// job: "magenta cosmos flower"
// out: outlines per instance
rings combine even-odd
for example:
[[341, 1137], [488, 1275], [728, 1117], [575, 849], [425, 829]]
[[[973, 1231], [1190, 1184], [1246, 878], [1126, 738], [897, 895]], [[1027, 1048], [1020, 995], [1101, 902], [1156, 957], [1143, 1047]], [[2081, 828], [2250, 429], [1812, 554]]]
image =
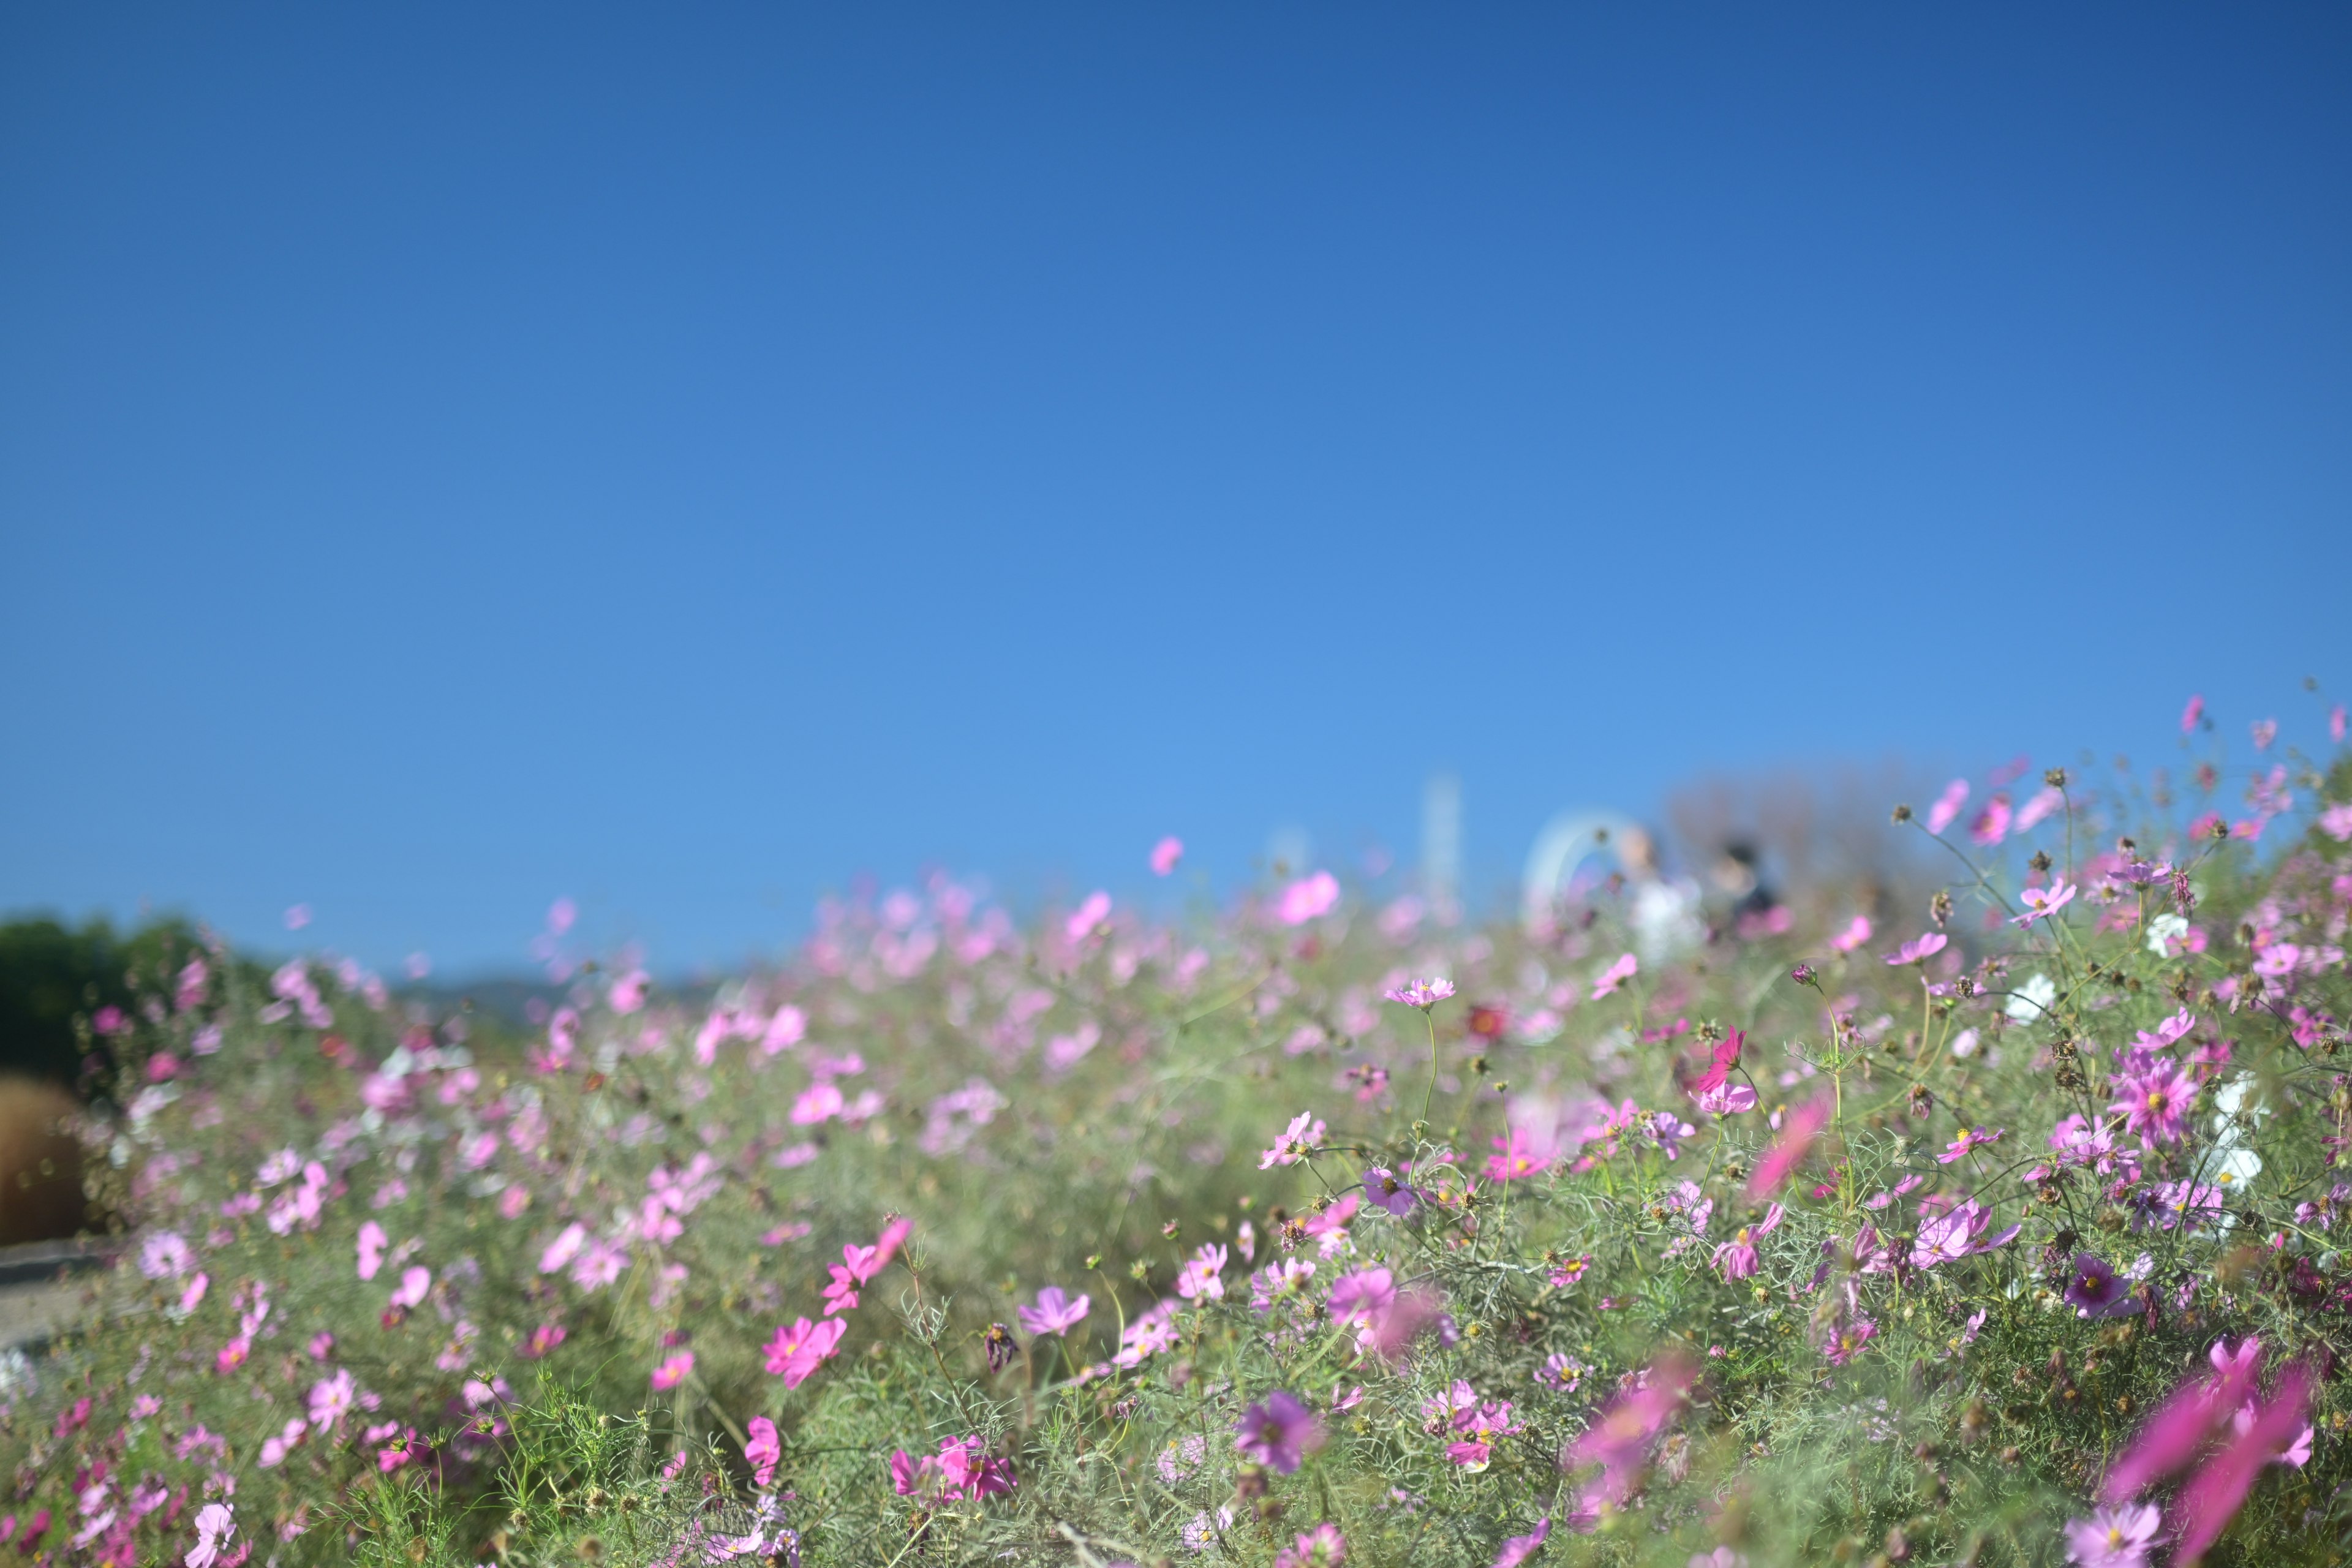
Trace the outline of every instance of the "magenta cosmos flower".
[[1154, 847], [1150, 857], [1150, 868], [1156, 875], [1165, 877], [1172, 873], [1182, 857], [1184, 847], [1181, 838], [1171, 836], [1161, 838]]
[[797, 1388], [826, 1359], [835, 1354], [847, 1324], [840, 1318], [829, 1318], [814, 1324], [803, 1316], [789, 1328], [780, 1327], [764, 1350], [766, 1371], [783, 1378], [786, 1388]]
[[1082, 1294], [1071, 1301], [1060, 1287], [1049, 1286], [1039, 1290], [1034, 1307], [1024, 1306], [1017, 1310], [1024, 1330], [1033, 1335], [1065, 1334], [1087, 1316], [1090, 1310], [1090, 1296]]
[[1276, 1390], [1262, 1404], [1251, 1405], [1235, 1426], [1237, 1450], [1244, 1457], [1288, 1476], [1298, 1469], [1305, 1455], [1322, 1446], [1325, 1435], [1313, 1411], [1286, 1391]]
[[2109, 1109], [2124, 1117], [2126, 1130], [2138, 1135], [2147, 1147], [2167, 1144], [2179, 1141], [2183, 1123], [2198, 1091], [2193, 1077], [2175, 1064], [2158, 1061], [2143, 1073], [2123, 1077], [2116, 1082], [2116, 1096]]
[[1731, 1240], [1717, 1247], [1712, 1260], [1727, 1281], [1752, 1278], [1758, 1271], [1760, 1261], [1755, 1242], [1779, 1226], [1784, 1215], [1782, 1205], [1771, 1205], [1764, 1220], [1758, 1225], [1741, 1227]]
[[1963, 1127], [1958, 1138], [1948, 1144], [1946, 1151], [1937, 1156], [1938, 1163], [1948, 1164], [1957, 1162], [1976, 1149], [1998, 1142], [2005, 1134], [2005, 1130]]
[[1455, 994], [1455, 987], [1450, 980], [1443, 977], [1435, 977], [1426, 981], [1410, 981], [1404, 985], [1389, 989], [1382, 994], [1391, 1002], [1425, 1010]]

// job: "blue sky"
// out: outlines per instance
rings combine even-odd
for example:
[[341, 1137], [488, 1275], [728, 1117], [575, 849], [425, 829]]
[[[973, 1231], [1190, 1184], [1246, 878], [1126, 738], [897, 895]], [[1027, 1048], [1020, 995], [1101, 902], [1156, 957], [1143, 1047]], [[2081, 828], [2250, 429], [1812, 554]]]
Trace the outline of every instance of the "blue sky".
[[1224, 887], [1289, 823], [1343, 863], [1372, 837], [1410, 847], [1423, 777], [1460, 770], [1473, 870], [1502, 878], [1553, 808], [1593, 801], [1647, 810], [1696, 771], [1895, 755], [1924, 770], [2168, 743], [2185, 694], [2318, 741], [2303, 676], [2346, 687], [2352, 534], [2352, 15], [2342, 8], [1298, 5], [10, 7], [0, 19], [0, 652], [13, 679], [0, 759], [0, 909], [190, 910], [262, 946], [298, 899], [319, 910], [310, 937], [383, 963], [425, 948], [447, 970], [515, 963], [551, 895], [578, 896], [590, 933], [642, 937], [663, 963], [725, 962], [791, 938], [820, 889], [948, 863], [1018, 889], [1145, 889], [1144, 852], [1168, 831]]

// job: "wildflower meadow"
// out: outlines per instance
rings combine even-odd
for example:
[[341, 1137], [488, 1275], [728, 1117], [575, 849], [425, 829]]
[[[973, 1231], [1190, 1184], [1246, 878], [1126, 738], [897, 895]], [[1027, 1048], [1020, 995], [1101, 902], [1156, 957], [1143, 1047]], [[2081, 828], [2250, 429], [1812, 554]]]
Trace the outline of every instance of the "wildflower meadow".
[[[521, 1030], [319, 954], [262, 963], [199, 938], [134, 974], [135, 1003], [83, 1022], [119, 1066], [86, 1131], [116, 1250], [72, 1330], [0, 1365], [0, 1551], [37, 1563], [793, 1564], [1612, 1565], [2325, 1563], [2347, 1559], [2351, 1279], [2333, 1228], [2347, 1214], [2352, 769], [2339, 706], [2319, 756], [2191, 708], [2169, 770], [2010, 766], [1891, 807], [1880, 826], [1903, 878], [1655, 909], [1622, 874], [1587, 879], [1527, 918], [1444, 922], [1416, 895], [1300, 866], [1180, 919], [1097, 895], [1020, 921], [955, 878], [829, 904], [788, 961], [712, 986], [667, 986], [636, 957], [574, 951], [569, 906], [554, 908], [538, 950], [563, 993]], [[1173, 837], [1137, 858], [1181, 879]]]

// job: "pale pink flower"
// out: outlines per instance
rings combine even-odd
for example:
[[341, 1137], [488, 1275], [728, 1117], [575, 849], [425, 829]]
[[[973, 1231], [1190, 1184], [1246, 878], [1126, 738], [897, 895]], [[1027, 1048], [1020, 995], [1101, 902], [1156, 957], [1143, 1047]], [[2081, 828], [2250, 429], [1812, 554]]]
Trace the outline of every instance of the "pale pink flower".
[[1830, 939], [1830, 945], [1838, 952], [1851, 953], [1868, 941], [1873, 933], [1873, 924], [1866, 916], [1856, 914], [1844, 929]]
[[1326, 1123], [1303, 1110], [1292, 1120], [1287, 1128], [1262, 1155], [1260, 1164], [1262, 1170], [1279, 1165], [1290, 1165], [1306, 1159], [1323, 1142], [1327, 1135]]
[[1902, 943], [1895, 952], [1884, 955], [1884, 962], [1889, 966], [1902, 966], [1921, 963], [1927, 958], [1943, 950], [1948, 944], [1948, 938], [1941, 932], [1928, 932]]
[[2274, 719], [2266, 719], [2253, 722], [2251, 726], [2252, 738], [2257, 751], [2266, 751], [2275, 739], [2278, 725]]
[[1277, 897], [1274, 910], [1276, 919], [1285, 925], [1297, 926], [1328, 912], [1339, 901], [1340, 889], [1337, 879], [1328, 871], [1318, 871], [1287, 885]]
[[[212, 1568], [222, 1560], [222, 1554], [236, 1529], [232, 1503], [215, 1501], [206, 1504], [198, 1511], [195, 1521], [197, 1541], [184, 1557], [185, 1568]], [[29, 1539], [25, 1544], [28, 1550], [32, 1544]]]
[[1227, 1262], [1228, 1253], [1223, 1246], [1204, 1244], [1182, 1266], [1175, 1285], [1177, 1294], [1188, 1300], [1219, 1300], [1225, 1294], [1220, 1273]]
[[1945, 1152], [1937, 1156], [1938, 1163], [1948, 1164], [1958, 1161], [1975, 1150], [1999, 1142], [2005, 1134], [2005, 1130], [1997, 1129], [1990, 1131], [1982, 1128], [1963, 1127], [1958, 1138], [1950, 1142]]
[[2084, 1568], [2146, 1568], [2162, 1529], [2160, 1510], [2153, 1504], [2128, 1504], [2097, 1509], [2090, 1519], [2071, 1521], [2065, 1529], [2068, 1544], [2068, 1561]]
[[1439, 976], [1427, 981], [1411, 981], [1401, 986], [1391, 988], [1383, 993], [1384, 998], [1391, 1002], [1423, 1010], [1433, 1007], [1437, 1002], [1449, 998], [1455, 994], [1455, 987], [1450, 980]]
[[1786, 1116], [1775, 1142], [1759, 1160], [1746, 1190], [1749, 1202], [1762, 1202], [1776, 1194], [1801, 1162], [1831, 1114], [1831, 1102], [1822, 1098], [1792, 1110]]
[[1152, 848], [1150, 858], [1150, 868], [1157, 876], [1165, 877], [1172, 873], [1182, 857], [1184, 847], [1181, 839], [1172, 836], [1161, 837]]
[[2022, 927], [2030, 926], [2035, 921], [2052, 917], [2074, 899], [2078, 890], [2076, 885], [2060, 880], [2048, 889], [2027, 888], [2021, 893], [2021, 900], [2027, 907], [2027, 913], [2011, 918], [2011, 923]]
[[2064, 804], [2064, 793], [2054, 786], [2045, 786], [2032, 796], [2018, 809], [2013, 825], [2015, 832], [2023, 833], [2061, 809]]
[[608, 991], [608, 1001], [614, 1012], [624, 1015], [634, 1014], [643, 1008], [650, 981], [650, 975], [640, 967], [628, 971], [615, 979]]
[[1113, 902], [1107, 892], [1098, 890], [1088, 896], [1068, 918], [1065, 927], [1065, 935], [1071, 943], [1078, 943], [1094, 934], [1109, 914]]
[[1928, 833], [1940, 835], [1954, 820], [1969, 795], [1969, 786], [1965, 779], [1953, 779], [1929, 809], [1925, 822]]
[[1017, 1310], [1024, 1330], [1033, 1335], [1064, 1335], [1087, 1316], [1090, 1309], [1090, 1297], [1083, 1293], [1071, 1300], [1058, 1286], [1048, 1286], [1039, 1291], [1034, 1307], [1022, 1306]]
[[835, 1084], [828, 1080], [814, 1084], [796, 1098], [790, 1112], [790, 1121], [795, 1125], [816, 1125], [839, 1115], [845, 1107], [845, 1095]]
[[650, 1376], [651, 1387], [657, 1391], [667, 1391], [678, 1385], [693, 1370], [695, 1360], [693, 1352], [682, 1351], [665, 1359]]
[[2188, 734], [2195, 729], [2202, 716], [2204, 705], [2201, 694], [2196, 694], [2189, 698], [2182, 712], [2179, 724], [2181, 733]]
[[357, 1277], [363, 1281], [373, 1280], [381, 1268], [383, 1252], [389, 1241], [387, 1234], [376, 1221], [367, 1220], [361, 1226], [357, 1239]]
[[1969, 832], [1971, 839], [1980, 846], [1989, 847], [1998, 844], [2008, 835], [2012, 818], [2012, 805], [2006, 794], [1996, 794], [1970, 822]]
[[1591, 1000], [1599, 1000], [1617, 991], [1639, 971], [1638, 960], [1634, 954], [1628, 952], [1619, 957], [1597, 976], [1591, 993]]
[[423, 1302], [430, 1288], [432, 1276], [429, 1269], [422, 1266], [411, 1266], [404, 1271], [400, 1284], [393, 1291], [390, 1300], [394, 1306], [413, 1309]]
[[1502, 1544], [1491, 1568], [1518, 1568], [1542, 1546], [1548, 1538], [1551, 1522], [1548, 1515], [1539, 1519], [1535, 1530], [1524, 1535], [1507, 1538]]

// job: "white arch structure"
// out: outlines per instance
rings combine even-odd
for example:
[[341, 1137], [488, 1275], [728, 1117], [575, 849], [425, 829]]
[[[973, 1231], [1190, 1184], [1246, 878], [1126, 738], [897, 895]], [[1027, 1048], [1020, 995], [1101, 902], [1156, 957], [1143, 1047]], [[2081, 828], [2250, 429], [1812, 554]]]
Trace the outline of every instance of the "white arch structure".
[[1529, 851], [1523, 874], [1522, 926], [1532, 934], [1550, 930], [1557, 899], [1583, 862], [1599, 854], [1617, 854], [1619, 847], [1647, 839], [1643, 829], [1629, 817], [1606, 810], [1568, 810], [1554, 816], [1538, 833]]

